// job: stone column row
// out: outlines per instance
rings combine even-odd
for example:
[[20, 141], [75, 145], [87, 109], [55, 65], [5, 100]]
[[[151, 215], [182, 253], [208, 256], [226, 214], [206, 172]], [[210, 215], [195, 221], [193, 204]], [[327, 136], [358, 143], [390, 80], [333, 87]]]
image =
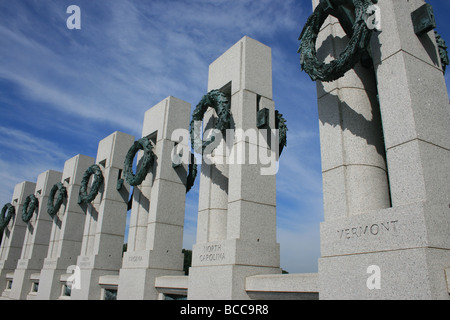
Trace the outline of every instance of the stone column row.
[[[128, 249], [122, 262], [128, 206], [131, 188], [123, 174], [125, 158], [134, 141], [134, 137], [117, 131], [99, 142], [96, 159], [80, 154], [66, 161], [63, 172], [47, 171], [38, 176], [37, 183], [23, 182], [15, 187], [12, 203], [15, 213], [4, 230], [0, 253], [0, 289], [3, 296], [12, 299], [39, 299], [44, 300], [67, 299], [105, 299], [105, 293], [100, 283], [107, 278], [120, 287], [118, 299], [158, 299], [158, 294], [154, 286], [154, 278], [161, 275], [183, 274], [183, 259], [182, 248], [186, 186], [188, 163], [184, 163], [180, 166], [174, 166], [172, 160], [174, 148], [181, 144], [187, 149], [188, 140], [179, 135], [172, 141], [172, 132], [183, 127], [187, 137], [190, 111], [190, 104], [173, 97], [169, 97], [146, 112], [142, 137], [149, 139], [154, 146], [154, 162], [151, 170], [142, 184], [134, 187], [128, 243]], [[46, 210], [50, 192], [58, 182], [66, 191], [63, 203], [53, 217]], [[22, 209], [27, 197], [35, 196], [38, 204], [29, 221], [22, 220]], [[96, 179], [102, 179], [97, 194], [89, 201], [81, 201], [80, 191], [92, 192]], [[93, 170], [90, 178], [88, 170]]]
[[[118, 299], [157, 299], [159, 294], [155, 286], [158, 276], [184, 276], [182, 249], [187, 179], [191, 157], [189, 138], [190, 103], [169, 96], [145, 113], [141, 142], [152, 145], [153, 160], [144, 180], [139, 184], [123, 174], [125, 158], [135, 146], [133, 137], [124, 133], [116, 132], [100, 141], [96, 159], [79, 154], [66, 162], [62, 173], [49, 171], [39, 176], [37, 184], [24, 183], [17, 186], [12, 200], [17, 213], [5, 230], [0, 253], [0, 288], [4, 288], [3, 295], [15, 299], [103, 299], [108, 286], [108, 295], [115, 291]], [[230, 99], [231, 135], [219, 141], [219, 147], [211, 154], [204, 154], [201, 172], [197, 241], [193, 248], [193, 261], [188, 283], [188, 299], [249, 299], [244, 286], [246, 277], [259, 274], [281, 274], [279, 245], [276, 241], [276, 178], [279, 140], [276, 131], [276, 114], [272, 94], [271, 48], [245, 36], [210, 66], [209, 90], [218, 89]], [[46, 212], [50, 192], [57, 181], [67, 190], [67, 197], [52, 218]], [[39, 202], [39, 209], [28, 222], [22, 222], [19, 213], [27, 196], [33, 191]], [[133, 183], [132, 203], [127, 250], [121, 257], [130, 190]], [[206, 130], [212, 126], [217, 116], [212, 109], [206, 112]], [[141, 153], [136, 162], [137, 171], [143, 167]], [[181, 165], [175, 162], [174, 156], [183, 158]], [[13, 285], [7, 288], [7, 279]]]

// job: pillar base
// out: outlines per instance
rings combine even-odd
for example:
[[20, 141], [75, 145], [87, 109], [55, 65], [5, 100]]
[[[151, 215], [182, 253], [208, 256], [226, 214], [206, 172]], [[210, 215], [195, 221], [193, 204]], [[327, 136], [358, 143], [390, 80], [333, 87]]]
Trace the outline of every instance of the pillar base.
[[[445, 269], [450, 267], [450, 236], [447, 231], [448, 223], [448, 203], [438, 203], [420, 202], [402, 206], [369, 212], [359, 216], [355, 216], [326, 221], [321, 224], [321, 250], [322, 256], [319, 260], [320, 299], [450, 299], [446, 286]], [[375, 284], [378, 280], [379, 287], [375, 287], [369, 283]], [[373, 266], [379, 271], [375, 272]]]
[[214, 266], [191, 267], [189, 270], [189, 277], [188, 300], [248, 300], [252, 298], [247, 294], [245, 286], [245, 279], [250, 276], [264, 274], [281, 274], [280, 268], [254, 266], [234, 265], [216, 265]]
[[193, 245], [192, 266], [189, 270], [189, 280], [188, 299], [198, 300], [215, 299], [224, 299], [228, 300], [245, 299], [250, 299], [245, 289], [245, 278], [252, 275], [269, 274], [281, 274], [281, 269], [279, 265], [279, 244], [270, 242], [246, 241], [238, 239], [226, 240]]

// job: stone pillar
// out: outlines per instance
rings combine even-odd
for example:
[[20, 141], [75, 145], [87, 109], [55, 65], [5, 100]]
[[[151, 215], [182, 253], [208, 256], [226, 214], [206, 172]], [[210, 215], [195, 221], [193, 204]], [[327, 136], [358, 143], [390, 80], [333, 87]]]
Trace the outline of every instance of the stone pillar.
[[68, 295], [69, 291], [65, 290], [65, 283], [61, 282], [61, 277], [67, 273], [70, 266], [75, 266], [77, 258], [80, 253], [83, 233], [83, 227], [86, 215], [85, 208], [78, 204], [78, 200], [81, 182], [83, 175], [88, 168], [94, 163], [95, 159], [84, 155], [78, 155], [65, 162], [61, 182], [66, 187], [67, 193], [67, 197], [64, 201], [58, 212], [54, 217], [51, 231], [47, 256], [44, 261], [40, 274], [38, 294], [36, 298], [40, 300], [55, 300], [62, 296]]
[[26, 198], [35, 191], [36, 184], [31, 182], [26, 181], [16, 185], [15, 187], [11, 204], [15, 207], [15, 215], [4, 229], [0, 250], [0, 287], [3, 297], [8, 297], [10, 293], [12, 286], [13, 275], [21, 255], [27, 224], [22, 221], [22, 208]]
[[[155, 160], [151, 171], [141, 185], [134, 187], [127, 251], [124, 256], [119, 278], [118, 300], [155, 300], [159, 297], [154, 285], [156, 277], [168, 275], [183, 275], [183, 258], [182, 249], [186, 191], [187, 161], [183, 161], [181, 166], [174, 169], [172, 159], [176, 145], [177, 150], [189, 151], [188, 132], [190, 109], [190, 104], [174, 97], [168, 97], [150, 109], [145, 113], [142, 136], [151, 140], [154, 144]], [[185, 160], [189, 158], [187, 152], [182, 155]]]
[[109, 275], [118, 275], [122, 261], [122, 252], [124, 239], [129, 191], [129, 186], [125, 181], [118, 191], [118, 180], [122, 178], [122, 174], [125, 157], [134, 140], [133, 136], [119, 132], [115, 132], [101, 141], [98, 148], [96, 164], [100, 166], [104, 179], [98, 195], [91, 204], [87, 204], [87, 210], [82, 241], [81, 252], [77, 260], [77, 265], [80, 269], [80, 279], [79, 286], [72, 287], [71, 300], [102, 300], [99, 282], [100, 276]]
[[407, 3], [389, 0], [379, 4], [383, 17], [382, 24], [383, 32], [373, 38], [372, 44], [375, 66], [379, 84], [378, 88], [384, 127], [393, 207], [422, 202], [447, 203], [450, 198], [450, 159], [449, 155], [450, 145], [450, 111], [448, 95], [433, 30], [421, 36], [415, 34], [409, 13], [426, 3], [422, 0], [414, 0]]
[[[381, 12], [381, 32], [374, 34], [371, 44], [371, 48], [375, 69], [384, 137], [392, 207], [369, 210], [360, 215], [328, 220], [321, 224], [321, 251], [322, 257], [319, 261], [320, 299], [449, 299], [446, 285], [445, 270], [450, 264], [450, 226], [448, 216], [448, 205], [450, 201], [450, 110], [447, 90], [440, 64], [433, 31], [418, 37], [414, 32], [410, 13], [425, 3], [421, 0], [408, 1], [387, 0], [377, 2]], [[351, 146], [346, 146], [343, 151], [351, 150]], [[346, 99], [353, 100], [353, 95]]]
[[[325, 220], [329, 221], [338, 218], [361, 214], [371, 210], [386, 208], [390, 207], [390, 200], [385, 151], [375, 76], [373, 69], [366, 69], [359, 62], [355, 68], [347, 72], [344, 77], [332, 82], [317, 82], [317, 87], [322, 166], [324, 209]], [[316, 44], [318, 51], [318, 59], [328, 62], [338, 57], [348, 43], [349, 39], [336, 18], [329, 16], [322, 28]], [[315, 0], [314, 5], [319, 3]]]
[[[275, 111], [272, 93], [271, 49], [264, 45], [248, 37], [244, 37], [214, 62], [210, 65], [208, 91], [219, 89], [231, 98], [232, 134], [228, 134], [212, 153], [204, 155], [200, 179], [200, 188], [197, 241], [193, 248], [192, 263], [189, 273], [188, 299], [249, 299], [244, 287], [246, 277], [252, 275], [281, 273], [279, 251], [279, 246], [276, 242], [276, 176], [278, 145], [278, 135], [269, 129], [275, 129]], [[269, 121], [264, 131], [257, 128], [257, 112], [266, 107]], [[204, 125], [206, 130], [211, 129], [215, 115], [213, 110], [206, 114]]]
[[[199, 190], [199, 201], [197, 229], [197, 243], [205, 243], [224, 240], [226, 239], [227, 226], [228, 200], [228, 176], [229, 172], [226, 160], [226, 153], [222, 150], [230, 151], [224, 139], [222, 139], [212, 154], [209, 154], [206, 159], [202, 159], [201, 169], [199, 170], [200, 174], [196, 181], [200, 183]], [[215, 119], [215, 111], [211, 108], [205, 113], [204, 120], [205, 132], [213, 127]]]
[[27, 224], [22, 252], [15, 271], [12, 288], [9, 297], [12, 299], [32, 299], [36, 297], [39, 282], [34, 282], [29, 279], [34, 274], [39, 274], [43, 266], [44, 260], [47, 254], [52, 226], [52, 220], [50, 216], [47, 212], [47, 204], [49, 195], [53, 185], [61, 180], [62, 173], [50, 170], [39, 175], [37, 181], [36, 188], [34, 194], [39, 202], [37, 209]]

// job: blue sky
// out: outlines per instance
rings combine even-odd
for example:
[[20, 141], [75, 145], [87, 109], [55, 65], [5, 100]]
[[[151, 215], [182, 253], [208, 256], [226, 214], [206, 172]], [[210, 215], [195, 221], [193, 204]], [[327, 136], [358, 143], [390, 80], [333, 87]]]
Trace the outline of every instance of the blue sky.
[[[35, 182], [39, 174], [49, 169], [62, 171], [66, 160], [78, 154], [96, 157], [98, 142], [115, 131], [121, 131], [140, 137], [144, 112], [170, 95], [189, 102], [193, 108], [207, 91], [208, 65], [245, 35], [253, 38], [271, 47], [273, 60], [273, 91], [276, 107], [288, 121], [288, 148], [283, 151], [277, 178], [277, 213], [278, 241], [281, 246], [281, 266], [292, 273], [317, 272], [317, 260], [320, 255], [319, 225], [323, 218], [321, 170], [318, 120], [315, 84], [300, 70], [297, 40], [303, 26], [312, 9], [311, 0], [258, 1], [238, 0], [145, 1], [141, 0], [0, 0], [0, 197], [0, 205], [10, 202], [15, 184], [26, 180]], [[185, 226], [184, 247], [190, 249], [195, 240], [197, 212], [198, 182], [187, 196]], [[450, 0], [428, 0], [435, 10], [439, 33], [450, 43], [450, 24], [447, 18], [450, 11]], [[66, 28], [67, 7], [74, 4], [81, 8], [81, 30], [70, 30]]]

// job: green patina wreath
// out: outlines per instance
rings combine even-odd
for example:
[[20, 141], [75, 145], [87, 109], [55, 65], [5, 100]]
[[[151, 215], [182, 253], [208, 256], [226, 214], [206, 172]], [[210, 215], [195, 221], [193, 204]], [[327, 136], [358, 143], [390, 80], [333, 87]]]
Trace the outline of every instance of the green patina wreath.
[[287, 133], [288, 129], [286, 123], [286, 121], [283, 116], [279, 111], [275, 110], [275, 126], [279, 131], [279, 154], [280, 156], [283, 150], [287, 145]]
[[[218, 117], [215, 124], [214, 129], [218, 130], [225, 134], [225, 130], [230, 128], [231, 120], [231, 106], [229, 100], [225, 94], [218, 90], [211, 90], [208, 94], [204, 95], [194, 110], [190, 124], [190, 129], [191, 147], [196, 152], [202, 154], [207, 146], [214, 142], [216, 138], [214, 134], [206, 141], [203, 141], [201, 137], [201, 126], [196, 126], [196, 122], [202, 122], [205, 114], [209, 107], [215, 110]], [[186, 187], [186, 193], [190, 190], [194, 184], [197, 174], [197, 166], [195, 163], [195, 159], [194, 154], [191, 154], [191, 161], [188, 167], [188, 171]]]
[[[378, 0], [322, 0], [316, 8], [314, 12], [308, 19], [303, 29], [299, 39], [301, 42], [298, 52], [300, 55], [300, 63], [303, 70], [308, 73], [313, 81], [319, 80], [324, 82], [328, 82], [336, 80], [342, 77], [348, 71], [354, 67], [357, 62], [367, 54], [367, 49], [369, 45], [373, 29], [369, 29], [366, 20], [369, 14], [370, 8], [373, 4], [378, 2]], [[329, 63], [325, 63], [318, 60], [316, 56], [316, 41], [322, 25], [330, 14], [338, 18], [342, 26], [350, 38], [348, 45], [338, 58]]]
[[[83, 204], [81, 203], [87, 204], [93, 201], [97, 195], [100, 187], [104, 180], [102, 172], [98, 165], [94, 164], [86, 170], [84, 174], [81, 183], [78, 204]], [[89, 180], [92, 175], [94, 175], [94, 180], [89, 194], [87, 193]]]
[[[127, 154], [125, 158], [124, 165], [124, 177], [127, 182], [132, 186], [137, 186], [141, 184], [145, 179], [153, 164], [154, 158], [153, 147], [149, 139], [145, 138], [141, 138], [132, 145]], [[138, 171], [134, 175], [133, 170], [133, 164], [134, 158], [136, 154], [139, 150], [143, 150], [144, 152], [141, 165]]]
[[448, 46], [447, 46], [445, 41], [436, 30], [435, 32], [436, 40], [438, 47], [439, 54], [441, 61], [442, 67], [444, 74], [445, 74], [447, 66], [450, 65], [450, 61], [448, 53]]
[[[56, 215], [60, 208], [65, 198], [67, 198], [67, 191], [65, 186], [60, 182], [57, 182], [52, 188], [50, 192], [48, 201], [47, 206], [47, 211], [49, 215], [53, 218]], [[57, 191], [58, 193], [56, 200], [56, 204], [55, 201], [55, 197]]]
[[8, 203], [6, 204], [5, 204], [1, 211], [0, 216], [0, 232], [2, 233], [9, 223], [11, 219], [15, 214], [15, 208], [12, 204]]
[[197, 166], [195, 163], [195, 158], [194, 154], [191, 154], [191, 160], [188, 166], [188, 171], [186, 183], [186, 193], [190, 191], [190, 190], [193, 186], [194, 185], [197, 174], [197, 170], [198, 170]]
[[230, 102], [224, 93], [218, 90], [211, 90], [208, 94], [204, 95], [194, 110], [190, 124], [190, 133], [192, 149], [197, 153], [202, 154], [207, 146], [215, 141], [215, 135], [213, 134], [209, 140], [205, 141], [202, 140], [200, 126], [195, 125], [196, 122], [202, 122], [205, 114], [208, 108], [212, 108], [216, 111], [217, 119], [214, 128], [225, 134], [225, 130], [230, 128], [231, 119]]
[[[225, 130], [230, 128], [231, 120], [231, 106], [229, 101], [225, 94], [218, 90], [212, 90], [207, 95], [203, 96], [193, 113], [190, 125], [190, 135], [192, 148], [195, 152], [203, 154], [206, 147], [215, 141], [215, 134], [208, 141], [202, 141], [199, 127], [195, 128], [195, 121], [203, 121], [204, 115], [210, 107], [214, 109], [218, 117], [214, 129], [221, 131], [224, 135]], [[283, 148], [287, 146], [287, 133], [288, 129], [286, 125], [286, 121], [281, 113], [275, 110], [275, 117], [276, 127], [279, 131], [279, 155], [281, 155]], [[194, 154], [191, 154], [191, 161], [188, 168], [188, 171], [186, 187], [187, 193], [191, 189], [195, 182], [197, 174], [197, 166], [195, 163], [195, 159]]]
[[25, 200], [22, 209], [22, 220], [26, 223], [28, 223], [31, 219], [33, 214], [37, 208], [39, 204], [38, 200], [34, 194], [30, 194]]

